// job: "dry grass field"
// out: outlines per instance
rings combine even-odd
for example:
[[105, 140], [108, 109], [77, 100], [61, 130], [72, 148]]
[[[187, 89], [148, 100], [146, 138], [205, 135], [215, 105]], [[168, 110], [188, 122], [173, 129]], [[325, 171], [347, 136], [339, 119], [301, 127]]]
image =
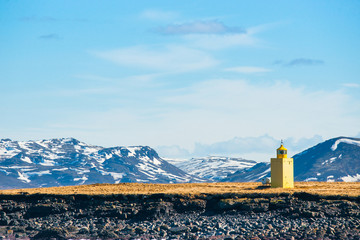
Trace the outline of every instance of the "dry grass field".
[[360, 196], [360, 182], [349, 183], [341, 182], [296, 182], [294, 189], [269, 188], [265, 188], [259, 183], [252, 183], [197, 183], [175, 184], [150, 184], [132, 183], [110, 184], [100, 184], [60, 187], [23, 189], [9, 190], [0, 190], [0, 195], [7, 194], [15, 195], [18, 194], [55, 194], [66, 195], [75, 194], [98, 195], [123, 194], [155, 194], [159, 193], [189, 195], [212, 194], [218, 194], [233, 193], [244, 194], [261, 193], [265, 194], [274, 193], [285, 193], [306, 192], [311, 194], [324, 195], [333, 195], [350, 196], [355, 197]]

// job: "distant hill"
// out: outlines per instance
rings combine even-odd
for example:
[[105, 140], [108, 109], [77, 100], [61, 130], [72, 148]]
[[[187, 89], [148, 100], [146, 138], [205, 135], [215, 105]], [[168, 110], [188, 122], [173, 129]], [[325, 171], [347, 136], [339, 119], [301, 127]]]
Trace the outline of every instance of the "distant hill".
[[177, 161], [168, 160], [168, 161], [184, 171], [192, 175], [197, 177], [202, 178], [213, 181], [220, 181], [228, 175], [234, 173], [239, 170], [249, 168], [255, 165], [257, 161], [243, 159], [243, 158], [226, 157], [210, 156], [209, 157], [197, 158], [193, 158], [189, 160]]
[[[294, 160], [294, 171], [295, 181], [343, 181], [347, 182], [360, 181], [360, 138], [338, 137], [326, 141], [293, 156]], [[270, 158], [268, 163], [259, 163], [251, 168], [241, 170], [229, 175], [221, 181], [245, 182], [250, 181], [261, 181], [261, 178], [270, 177]]]
[[0, 140], [0, 189], [38, 187], [63, 186], [97, 183], [143, 182], [144, 183], [170, 183], [199, 182], [204, 181], [200, 178], [191, 176], [178, 168], [159, 157], [155, 150], [146, 146], [120, 147], [104, 148], [99, 146], [89, 145], [72, 138], [60, 138], [47, 140], [22, 142], [5, 139]]

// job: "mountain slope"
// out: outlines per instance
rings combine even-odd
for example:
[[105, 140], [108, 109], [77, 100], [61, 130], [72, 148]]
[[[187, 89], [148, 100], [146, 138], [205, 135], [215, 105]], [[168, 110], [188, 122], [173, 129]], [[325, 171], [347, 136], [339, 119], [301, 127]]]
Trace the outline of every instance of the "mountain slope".
[[137, 182], [162, 183], [172, 183], [183, 182], [202, 181], [202, 179], [193, 177], [162, 159], [158, 155], [154, 150], [147, 146], [119, 147], [105, 148], [97, 146], [89, 145], [72, 138], [62, 138], [47, 140], [20, 142], [7, 139], [0, 140], [0, 188], [37, 187], [61, 186], [85, 184], [100, 183]]
[[265, 178], [270, 177], [270, 163], [261, 162], [254, 165], [253, 167], [240, 170], [232, 174], [230, 174], [223, 179], [221, 180], [224, 182], [256, 182], [260, 181]]
[[295, 165], [294, 170], [295, 180], [300, 181], [312, 180], [317, 181], [360, 181], [360, 139], [343, 137], [340, 137], [328, 140], [304, 151], [294, 156]]
[[[360, 139], [356, 138], [342, 137], [338, 137], [326, 141], [293, 156], [294, 162], [294, 173], [295, 181], [346, 181], [344, 182], [360, 181]], [[262, 178], [266, 177], [270, 177], [270, 158], [268, 163], [259, 163], [249, 169], [241, 170], [233, 174], [229, 174], [223, 181], [236, 181], [240, 182], [253, 181], [261, 181]], [[266, 176], [260, 173], [264, 173], [267, 171]]]
[[211, 157], [197, 158], [193, 158], [189, 160], [179, 161], [173, 161], [172, 163], [184, 171], [190, 174], [195, 176], [213, 181], [218, 181], [223, 179], [229, 174], [231, 174], [237, 171], [245, 168], [249, 168], [255, 165], [256, 161], [239, 158], [223, 157], [209, 156]]

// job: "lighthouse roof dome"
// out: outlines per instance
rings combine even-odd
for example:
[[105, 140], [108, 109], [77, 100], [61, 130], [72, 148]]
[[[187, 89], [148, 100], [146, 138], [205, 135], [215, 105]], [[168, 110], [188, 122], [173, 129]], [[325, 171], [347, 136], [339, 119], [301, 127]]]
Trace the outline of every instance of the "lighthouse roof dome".
[[287, 150], [283, 145], [282, 143], [281, 146], [276, 150]]

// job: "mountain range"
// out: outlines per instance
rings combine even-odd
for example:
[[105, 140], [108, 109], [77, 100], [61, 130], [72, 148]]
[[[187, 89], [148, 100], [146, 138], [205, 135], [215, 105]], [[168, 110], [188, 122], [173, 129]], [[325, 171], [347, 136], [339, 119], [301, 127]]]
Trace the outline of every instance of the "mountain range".
[[31, 187], [40, 187], [61, 186], [100, 183], [139, 182], [150, 183], [169, 183], [200, 182], [205, 180], [190, 175], [159, 157], [155, 150], [146, 146], [120, 147], [105, 148], [98, 146], [89, 145], [72, 138], [56, 139], [24, 142], [7, 139], [0, 140], [0, 189]]
[[212, 181], [220, 181], [225, 178], [230, 174], [232, 174], [242, 169], [246, 169], [254, 166], [257, 162], [252, 160], [248, 160], [241, 158], [230, 157], [216, 156], [208, 156], [210, 157], [194, 158], [187, 160], [177, 161], [169, 159], [168, 161], [184, 171], [192, 175]]
[[[339, 137], [328, 140], [297, 154], [292, 157], [294, 160], [294, 175], [295, 181], [345, 181], [347, 182], [360, 181], [360, 138]], [[266, 163], [258, 163], [250, 168], [240, 170], [232, 174], [230, 174], [221, 181], [236, 181], [240, 182], [259, 181], [263, 178], [270, 177], [270, 162]]]
[[[242, 182], [259, 181], [266, 177], [270, 177], [270, 162], [258, 163], [254, 161], [240, 158], [220, 157], [206, 157], [180, 161], [172, 160], [165, 160], [157, 155], [155, 150], [147, 146], [114, 147], [108, 148], [86, 144], [73, 138], [60, 138], [56, 139], [33, 141], [13, 141], [9, 139], [0, 139], [0, 189], [61, 186], [101, 183], [140, 182], [145, 183], [173, 183], [222, 181], [227, 182]], [[295, 181], [360, 181], [360, 138], [339, 137], [328, 140], [293, 156]]]

